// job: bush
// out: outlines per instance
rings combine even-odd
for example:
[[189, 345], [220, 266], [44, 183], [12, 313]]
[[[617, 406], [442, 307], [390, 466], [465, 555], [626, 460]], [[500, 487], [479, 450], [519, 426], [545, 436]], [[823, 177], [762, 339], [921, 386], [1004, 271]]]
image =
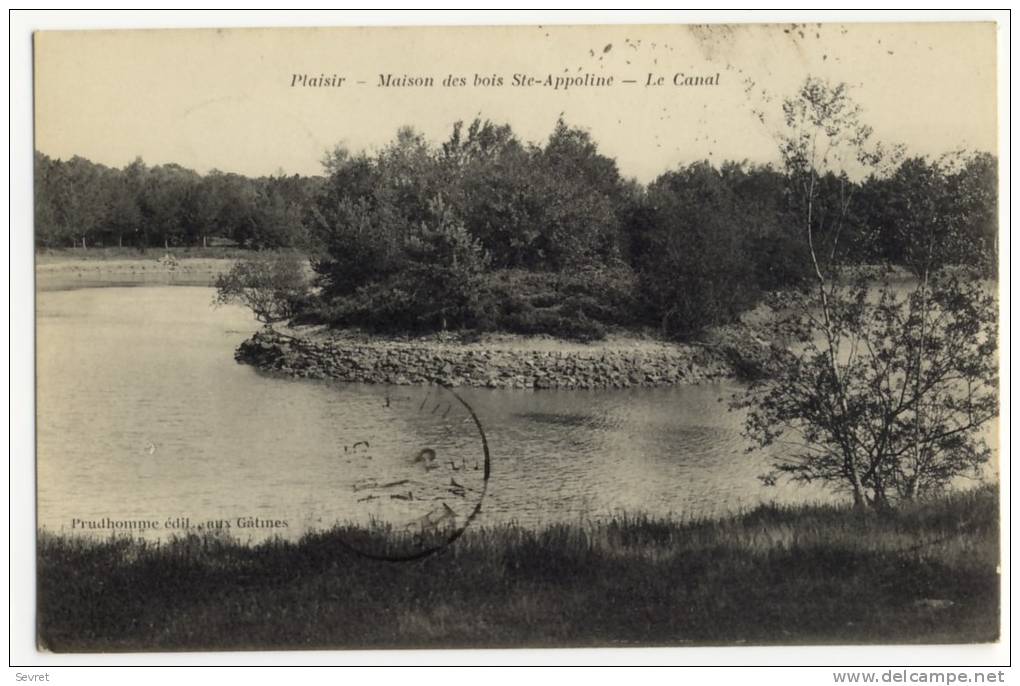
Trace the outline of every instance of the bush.
[[809, 301], [793, 317], [813, 336], [795, 352], [773, 358], [771, 374], [753, 384], [735, 406], [748, 409], [745, 434], [763, 448], [780, 445], [781, 453], [764, 479], [773, 484], [781, 475], [800, 482], [821, 482], [852, 493], [856, 504], [881, 509], [910, 500], [941, 495], [959, 476], [978, 476], [992, 454], [983, 434], [983, 425], [998, 416], [997, 302], [982, 283], [943, 270], [926, 276], [906, 295], [886, 284], [876, 288], [865, 278], [848, 284], [826, 283], [826, 298]]
[[269, 257], [260, 255], [239, 260], [229, 271], [218, 276], [215, 283], [217, 291], [214, 304], [221, 305], [229, 303], [241, 304], [251, 309], [258, 321], [268, 324], [289, 319], [308, 303], [307, 285], [304, 272], [304, 261], [296, 255], [288, 253], [275, 253]]
[[480, 310], [476, 317], [476, 325], [480, 328], [533, 335], [540, 334], [589, 341], [604, 338], [607, 327], [639, 323], [637, 281], [632, 271], [625, 264], [609, 267], [570, 272], [532, 272], [521, 270], [502, 270], [487, 275], [480, 298]]
[[585, 316], [583, 312], [571, 313], [564, 313], [556, 308], [548, 308], [540, 309], [529, 307], [523, 310], [509, 315], [502, 320], [500, 329], [527, 335], [547, 335], [586, 342], [604, 339], [606, 332], [606, 326]]
[[736, 322], [741, 312], [754, 307], [761, 295], [743, 258], [718, 254], [707, 256], [698, 249], [669, 252], [641, 274], [641, 290], [650, 311], [654, 313], [658, 327], [662, 333], [673, 338], [688, 339], [708, 327]]
[[750, 255], [753, 261], [754, 276], [757, 288], [767, 292], [799, 288], [804, 285], [812, 275], [810, 269], [810, 255], [804, 241], [785, 235], [775, 235], [756, 238], [753, 242]]
[[[434, 292], [423, 285], [424, 277], [414, 276], [414, 271], [360, 287], [352, 294], [327, 297], [305, 307], [296, 321], [300, 323], [324, 323], [334, 327], [362, 327], [372, 331], [391, 333], [416, 333], [441, 330], [443, 312], [448, 327], [481, 331], [501, 331], [530, 335], [545, 335], [585, 341], [604, 339], [609, 326], [640, 323], [636, 277], [626, 265], [574, 273], [532, 272], [525, 270], [499, 270], [470, 276], [452, 292], [444, 288]], [[432, 279], [450, 285], [462, 283], [460, 279], [441, 279], [434, 273]]]
[[[644, 301], [664, 334], [678, 338], [687, 338], [710, 326], [733, 322], [743, 310], [755, 305], [760, 295], [755, 279], [750, 232], [745, 215], [750, 209], [744, 207], [731, 179], [732, 170], [717, 170], [706, 163], [697, 163], [663, 175], [650, 185], [644, 211], [639, 214], [641, 225], [635, 227], [638, 249], [636, 259]], [[764, 227], [776, 222], [775, 212], [759, 212]]]

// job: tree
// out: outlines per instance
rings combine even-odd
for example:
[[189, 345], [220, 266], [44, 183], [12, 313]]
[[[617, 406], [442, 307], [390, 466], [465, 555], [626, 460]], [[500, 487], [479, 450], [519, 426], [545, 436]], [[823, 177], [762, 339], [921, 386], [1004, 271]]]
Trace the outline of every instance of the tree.
[[438, 183], [434, 161], [420, 136], [405, 128], [400, 131], [396, 140], [376, 156], [352, 155], [342, 148], [333, 150], [323, 162], [329, 176], [319, 189], [304, 221], [309, 231], [313, 256], [312, 267], [318, 274], [325, 298], [350, 295], [366, 284], [383, 281], [402, 267], [405, 257], [405, 245], [417, 227], [432, 220], [429, 207], [431, 185]]
[[[111, 237], [115, 237], [118, 247], [122, 247], [124, 243], [124, 236], [138, 232], [142, 219], [142, 213], [139, 204], [139, 191], [141, 185], [136, 176], [137, 168], [129, 166], [122, 170], [110, 170], [106, 175], [107, 218], [106, 228]], [[140, 160], [134, 163], [140, 165]]]
[[621, 180], [615, 160], [599, 153], [596, 144], [588, 132], [568, 125], [560, 118], [542, 151], [535, 151], [528, 191], [537, 202], [536, 218], [538, 235], [535, 245], [541, 262], [536, 266], [553, 269], [576, 268], [593, 262], [608, 263], [619, 256], [622, 242], [619, 215], [629, 198], [626, 186]]
[[429, 328], [437, 327], [445, 330], [451, 325], [463, 326], [473, 317], [481, 283], [481, 276], [487, 265], [487, 257], [478, 241], [470, 236], [462, 223], [437, 200], [432, 209], [438, 220], [432, 225], [423, 224], [420, 231], [407, 245], [408, 262], [401, 279], [412, 294], [411, 300], [416, 304], [418, 322]]
[[830, 298], [828, 329], [840, 339], [835, 375], [826, 339], [811, 338], [799, 352], [784, 357], [770, 378], [754, 383], [739, 404], [748, 407], [747, 432], [761, 447], [774, 446], [774, 465], [764, 479], [771, 483], [781, 474], [802, 482], [821, 481], [849, 489], [857, 506], [887, 507], [897, 501], [938, 495], [958, 475], [977, 471], [991, 455], [978, 430], [997, 414], [996, 308], [994, 300], [980, 283], [943, 270], [926, 286], [899, 297], [892, 288], [879, 288], [878, 302], [869, 302], [870, 284], [862, 283], [841, 290], [838, 297]]
[[220, 180], [223, 175], [215, 169], [195, 183], [190, 185], [184, 198], [182, 213], [188, 239], [205, 247], [208, 243], [208, 237], [211, 231], [215, 229], [223, 206], [224, 198], [220, 190]]
[[303, 261], [295, 255], [287, 253], [278, 253], [270, 256], [259, 256], [238, 260], [229, 271], [218, 276], [215, 283], [217, 291], [213, 304], [220, 305], [231, 303], [241, 304], [251, 309], [258, 321], [268, 325], [289, 319], [295, 315], [298, 302], [307, 292]]
[[403, 239], [394, 228], [402, 224], [394, 208], [388, 205], [376, 205], [371, 198], [360, 198], [325, 199], [313, 210], [315, 243], [312, 266], [319, 276], [325, 298], [349, 295], [365, 284], [386, 279], [400, 268], [403, 262]]
[[[773, 377], [754, 383], [736, 406], [749, 408], [746, 432], [761, 447], [778, 446], [789, 452], [776, 456], [766, 482], [784, 474], [801, 481], [820, 480], [849, 490], [857, 507], [887, 507], [897, 499], [925, 497], [943, 490], [955, 476], [982, 465], [990, 454], [978, 430], [997, 413], [996, 316], [994, 300], [981, 284], [949, 266], [955, 219], [937, 209], [941, 201], [936, 185], [911, 183], [912, 197], [891, 197], [907, 207], [911, 226], [910, 251], [917, 284], [903, 297], [886, 284], [875, 287], [862, 278], [848, 280], [838, 264], [840, 235], [853, 195], [844, 191], [847, 167], [854, 163], [875, 169], [882, 158], [866, 146], [871, 132], [860, 120], [860, 110], [850, 99], [846, 89], [809, 78], [796, 97], [784, 102], [786, 132], [778, 137], [786, 171], [799, 202], [800, 218], [815, 283], [805, 307], [794, 315], [796, 327], [809, 333], [798, 350], [778, 356]], [[823, 177], [837, 180], [840, 189], [832, 212], [818, 216]]]
[[970, 255], [977, 256], [974, 261], [985, 274], [992, 275], [997, 274], [999, 253], [998, 236], [998, 161], [995, 156], [987, 153], [975, 153], [966, 157], [959, 171], [954, 177], [951, 190], [951, 197], [958, 199], [958, 204], [966, 219], [966, 226], [970, 239], [968, 243]]
[[218, 233], [229, 237], [242, 246], [250, 246], [256, 234], [255, 209], [256, 202], [254, 184], [249, 178], [233, 173], [222, 173], [210, 176], [213, 192], [219, 196], [219, 210], [215, 220]]
[[50, 246], [58, 244], [61, 238], [60, 215], [56, 200], [59, 181], [59, 162], [52, 159], [36, 150], [34, 157], [34, 223], [36, 240], [39, 245]]
[[700, 162], [662, 175], [651, 184], [646, 202], [651, 209], [645, 219], [642, 251], [639, 271], [642, 290], [664, 334], [683, 338], [689, 337], [707, 326], [730, 322], [756, 301], [757, 293], [747, 237], [735, 218], [736, 194], [724, 176], [706, 162]]
[[164, 164], [150, 169], [145, 177], [140, 206], [148, 229], [158, 236], [165, 249], [169, 249], [171, 243], [178, 243], [187, 236], [188, 223], [186, 198], [200, 178], [195, 172], [173, 164]]
[[298, 176], [289, 176], [279, 175], [261, 179], [256, 182], [256, 192], [254, 212], [255, 231], [248, 244], [257, 249], [291, 247], [304, 249], [307, 242], [303, 224], [305, 208], [308, 202], [308, 185]]
[[462, 122], [455, 123], [450, 137], [441, 147], [441, 168], [446, 179], [449, 204], [457, 209], [468, 231], [481, 242], [496, 268], [514, 268], [535, 264], [538, 250], [536, 243], [539, 236], [537, 195], [532, 189], [533, 179], [534, 153], [519, 142], [508, 125], [498, 125], [476, 118], [464, 132]]
[[86, 250], [88, 241], [93, 239], [101, 226], [105, 217], [105, 212], [103, 174], [105, 169], [80, 156], [75, 156], [62, 165], [63, 174], [59, 181], [60, 187], [59, 202], [58, 206], [61, 210], [63, 228], [66, 236], [73, 237], [73, 242]]

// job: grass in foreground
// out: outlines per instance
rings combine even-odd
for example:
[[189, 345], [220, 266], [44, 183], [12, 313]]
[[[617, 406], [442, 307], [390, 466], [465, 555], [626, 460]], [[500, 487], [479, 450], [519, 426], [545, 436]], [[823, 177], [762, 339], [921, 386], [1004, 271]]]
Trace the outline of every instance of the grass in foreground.
[[228, 540], [190, 536], [157, 547], [127, 540], [86, 541], [41, 534], [38, 546], [38, 625], [40, 646], [53, 651], [208, 650], [218, 649], [575, 646], [723, 644], [933, 643], [994, 641], [999, 635], [998, 501], [995, 489], [985, 487], [887, 514], [858, 513], [834, 507], [764, 507], [727, 519], [679, 523], [632, 516], [583, 525], [556, 525], [537, 532], [514, 526], [474, 528], [447, 550], [418, 562], [377, 562], [356, 556], [338, 543], [338, 536], [367, 535], [342, 529], [308, 536], [296, 543], [273, 541], [250, 547]]

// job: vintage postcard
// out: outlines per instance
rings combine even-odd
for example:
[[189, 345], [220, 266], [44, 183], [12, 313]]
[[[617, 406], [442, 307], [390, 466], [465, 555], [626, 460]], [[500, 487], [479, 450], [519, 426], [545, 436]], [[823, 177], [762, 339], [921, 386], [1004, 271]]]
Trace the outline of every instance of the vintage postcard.
[[989, 643], [1000, 639], [999, 232], [996, 24], [971, 22], [39, 31], [34, 34], [34, 216], [37, 410], [37, 646], [42, 652], [71, 653], [308, 649], [939, 644]]

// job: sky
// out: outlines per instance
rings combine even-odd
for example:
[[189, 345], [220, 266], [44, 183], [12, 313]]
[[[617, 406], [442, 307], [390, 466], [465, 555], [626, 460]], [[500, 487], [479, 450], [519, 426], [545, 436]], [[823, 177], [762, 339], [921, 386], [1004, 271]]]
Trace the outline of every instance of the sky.
[[[956, 148], [997, 150], [996, 52], [994, 23], [825, 24], [521, 27], [251, 29], [44, 32], [35, 34], [35, 147], [62, 160], [77, 155], [118, 168], [140, 155], [149, 165], [173, 162], [203, 173], [216, 169], [254, 175], [282, 173], [319, 174], [324, 153], [339, 143], [353, 150], [376, 150], [392, 139], [399, 126], [412, 125], [437, 144], [448, 137], [453, 122], [478, 116], [510, 125], [523, 141], [544, 142], [559, 117], [590, 131], [603, 153], [615, 158], [623, 175], [647, 182], [668, 169], [699, 160], [773, 162], [781, 99], [794, 93], [808, 75], [848, 84], [879, 141], [904, 144], [911, 154], [936, 155]], [[612, 86], [557, 88], [512, 85], [514, 73], [542, 79], [563, 76], [615, 79]], [[379, 87], [382, 74], [433, 78], [433, 87]], [[294, 86], [295, 75], [345, 79], [341, 87]], [[674, 86], [677, 74], [717, 78], [718, 86]], [[502, 77], [503, 86], [475, 85], [475, 78]], [[465, 77], [465, 87], [443, 87], [446, 76]], [[764, 126], [752, 113], [758, 107], [769, 113]], [[648, 86], [649, 75], [664, 85]]]

